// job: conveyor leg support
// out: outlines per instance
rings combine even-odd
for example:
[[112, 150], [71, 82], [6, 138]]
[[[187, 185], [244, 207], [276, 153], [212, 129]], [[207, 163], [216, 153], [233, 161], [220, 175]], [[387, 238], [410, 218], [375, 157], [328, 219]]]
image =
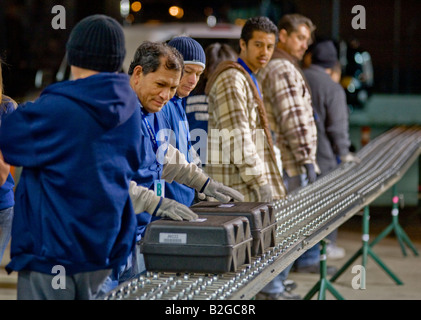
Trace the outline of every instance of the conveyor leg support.
[[403, 283], [381, 260], [372, 250], [372, 244], [369, 244], [369, 206], [364, 207], [363, 220], [363, 236], [362, 234], [363, 245], [344, 265], [344, 266], [337, 271], [335, 275], [334, 274], [330, 280], [332, 282], [334, 282], [361, 254], [362, 258], [362, 266], [366, 269], [367, 260], [368, 256], [372, 257], [375, 262], [399, 285], [402, 285]]
[[392, 201], [392, 220], [391, 224], [387, 227], [370, 243], [370, 247], [372, 247], [379, 242], [385, 237], [392, 231], [394, 231], [400, 245], [403, 255], [407, 257], [406, 250], [404, 244], [406, 244], [413, 252], [415, 256], [419, 256], [418, 252], [406, 233], [399, 223], [399, 197], [397, 193], [397, 188], [395, 184], [392, 189], [393, 196]]
[[319, 292], [318, 297], [319, 300], [326, 300], [326, 290], [328, 290], [336, 299], [340, 300], [344, 300], [344, 299], [327, 278], [326, 250], [326, 240], [321, 240], [320, 261], [320, 279], [310, 291], [305, 295], [304, 300], [309, 300], [315, 295], [317, 291]]

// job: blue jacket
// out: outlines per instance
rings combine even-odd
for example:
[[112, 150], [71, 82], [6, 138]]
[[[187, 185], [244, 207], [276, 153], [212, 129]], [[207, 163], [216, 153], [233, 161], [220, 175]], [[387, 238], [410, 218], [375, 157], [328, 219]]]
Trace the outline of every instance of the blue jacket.
[[115, 268], [126, 263], [135, 243], [136, 220], [128, 192], [130, 180], [141, 166], [140, 157], [143, 141], [140, 128], [140, 112], [136, 105], [137, 98], [130, 86], [128, 75], [112, 73], [100, 73], [87, 78], [54, 84], [46, 88], [34, 103], [26, 103], [5, 118], [0, 129], [0, 147], [6, 161], [12, 165], [24, 166], [16, 192], [15, 214], [12, 228], [11, 261], [6, 267], [7, 271], [30, 270], [50, 274], [54, 265], [64, 266], [67, 276], [76, 273]]
[[[188, 162], [192, 161], [190, 153], [191, 145], [189, 127], [184, 107], [185, 100], [175, 96], [159, 111], [162, 112], [168, 120], [170, 127], [174, 134], [170, 139], [170, 143], [184, 154]], [[193, 189], [177, 182], [165, 183], [165, 197], [172, 199], [187, 206], [191, 206], [193, 203], [195, 192]]]
[[[14, 206], [14, 190], [13, 192], [14, 184], [13, 176], [9, 173], [7, 178], [4, 184], [0, 188], [0, 211]], [[6, 101], [0, 105], [0, 125], [5, 115], [9, 114], [15, 110], [12, 101]]]
[[208, 128], [208, 121], [209, 117], [208, 108], [208, 96], [204, 94], [199, 94], [195, 95], [191, 95], [186, 98], [186, 105], [185, 109], [187, 118], [191, 132], [196, 129], [200, 129], [207, 132]]
[[207, 138], [208, 122], [209, 118], [208, 107], [208, 96], [204, 94], [197, 94], [189, 96], [185, 98], [185, 110], [188, 122], [190, 129], [190, 137], [192, 146], [200, 157], [203, 168], [207, 161], [207, 149], [208, 145]]
[[[163, 140], [167, 140], [161, 134], [166, 134], [169, 127], [169, 123], [162, 112], [150, 113], [146, 112], [141, 106], [139, 102], [136, 104], [141, 111], [141, 127], [142, 133], [145, 137], [143, 149], [141, 156], [142, 167], [135, 175], [133, 179], [137, 184], [154, 191], [154, 181], [162, 178], [162, 169], [163, 171], [162, 161], [158, 161], [157, 152], [162, 155], [167, 151], [161, 147]], [[152, 220], [157, 219], [156, 217], [152, 217], [148, 212], [143, 212], [141, 213], [136, 213], [137, 223], [137, 238], [139, 241], [139, 237], [143, 236], [147, 226]], [[153, 135], [156, 139], [157, 145], [155, 146], [152, 141]], [[148, 126], [150, 126], [151, 131], [149, 131]]]

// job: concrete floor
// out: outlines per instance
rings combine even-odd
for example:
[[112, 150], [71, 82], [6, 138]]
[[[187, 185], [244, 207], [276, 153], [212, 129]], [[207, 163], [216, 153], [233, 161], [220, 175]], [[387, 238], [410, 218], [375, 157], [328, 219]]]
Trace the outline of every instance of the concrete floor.
[[[421, 300], [421, 256], [415, 256], [411, 250], [406, 247], [407, 256], [403, 255], [397, 239], [393, 232], [373, 247], [373, 251], [392, 272], [402, 281], [404, 285], [399, 285], [369, 256], [366, 267], [366, 278], [365, 289], [352, 289], [353, 278], [359, 274], [352, 272], [353, 266], [362, 264], [362, 260], [359, 256], [332, 285], [346, 300]], [[362, 244], [361, 236], [362, 224], [362, 218], [358, 213], [339, 228], [338, 237], [338, 245], [346, 249], [346, 257], [340, 260], [328, 261], [328, 265], [332, 265], [341, 268], [349, 258], [361, 248]], [[415, 207], [401, 209], [399, 220], [401, 225], [421, 255], [421, 212]], [[1, 264], [0, 273], [0, 300], [16, 300], [16, 290], [17, 272], [7, 275], [3, 266], [8, 262], [9, 251], [7, 251]], [[391, 223], [390, 208], [380, 207], [378, 208], [370, 208], [370, 240], [372, 240]], [[296, 281], [298, 286], [295, 292], [303, 296], [320, 280], [318, 274], [305, 274], [291, 273], [289, 278]], [[335, 299], [331, 293], [327, 290], [326, 299], [331, 300]], [[312, 299], [318, 299], [316, 294]]]

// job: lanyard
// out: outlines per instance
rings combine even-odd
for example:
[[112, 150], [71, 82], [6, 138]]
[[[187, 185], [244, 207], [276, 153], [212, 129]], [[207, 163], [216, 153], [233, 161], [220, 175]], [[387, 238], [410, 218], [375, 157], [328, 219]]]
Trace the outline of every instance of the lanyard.
[[146, 117], [145, 111], [144, 111], [143, 107], [139, 103], [142, 116], [142, 120], [144, 123], [148, 131], [152, 144], [153, 144], [154, 152], [157, 152], [158, 148], [158, 144], [156, 138], [155, 133], [149, 121]]
[[[155, 154], [157, 154], [158, 149], [158, 145], [155, 133], [149, 121], [146, 117], [147, 113], [139, 102], [138, 101], [142, 117], [142, 120], [146, 127], [148, 131], [153, 147]], [[157, 187], [157, 182], [161, 184], [164, 182], [160, 179], [161, 170], [160, 167], [161, 167], [159, 161], [158, 162], [156, 157], [155, 159], [156, 165], [157, 165], [157, 169], [158, 179], [154, 181], [155, 191]], [[163, 186], [161, 185], [160, 189]], [[156, 117], [155, 115], [155, 119], [156, 121]]]
[[262, 98], [262, 97], [258, 83], [256, 78], [254, 74], [251, 70], [241, 58], [238, 58], [237, 62], [249, 73], [254, 83], [255, 84], [259, 94], [260, 98]]

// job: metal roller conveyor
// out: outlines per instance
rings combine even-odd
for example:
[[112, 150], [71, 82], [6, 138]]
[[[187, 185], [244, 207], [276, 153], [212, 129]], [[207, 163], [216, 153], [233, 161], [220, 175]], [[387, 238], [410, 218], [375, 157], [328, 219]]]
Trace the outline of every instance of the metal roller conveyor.
[[421, 152], [421, 126], [396, 127], [382, 134], [359, 151], [357, 155], [361, 160], [360, 164], [348, 163], [340, 165], [337, 169], [322, 177], [312, 184], [293, 192], [285, 199], [272, 203], [277, 221], [276, 236], [276, 244], [261, 255], [253, 258], [250, 264], [243, 265], [237, 272], [218, 274], [148, 272], [122, 284], [107, 295], [105, 300], [205, 300], [250, 299], [257, 293], [280, 272], [309, 248], [316, 244], [334, 229], [338, 227], [398, 181], [414, 162]]

